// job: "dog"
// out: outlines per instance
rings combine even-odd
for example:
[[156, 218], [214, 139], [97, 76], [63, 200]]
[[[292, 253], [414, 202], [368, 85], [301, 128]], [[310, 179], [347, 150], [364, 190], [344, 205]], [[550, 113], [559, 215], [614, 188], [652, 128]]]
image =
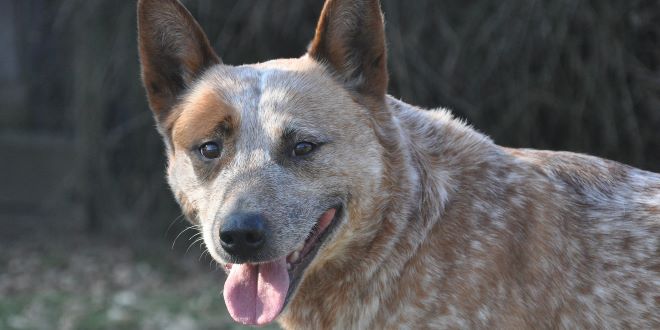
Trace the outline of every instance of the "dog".
[[423, 110], [387, 95], [388, 78], [384, 21], [378, 0], [326, 0], [309, 50], [302, 57], [241, 66], [224, 66], [193, 16], [177, 0], [140, 0], [138, 4], [138, 35], [143, 84], [168, 156], [167, 178], [174, 195], [188, 219], [199, 226], [210, 255], [228, 271], [222, 294], [233, 320], [248, 325], [262, 325], [277, 321], [285, 328], [504, 328], [594, 328], [660, 328], [660, 175], [599, 158], [573, 153], [504, 148], [443, 110]]

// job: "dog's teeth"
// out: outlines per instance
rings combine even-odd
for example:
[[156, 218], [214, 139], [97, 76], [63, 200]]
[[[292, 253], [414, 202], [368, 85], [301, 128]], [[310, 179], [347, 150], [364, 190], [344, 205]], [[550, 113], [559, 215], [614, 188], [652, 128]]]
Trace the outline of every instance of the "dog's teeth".
[[289, 257], [288, 259], [289, 263], [294, 263], [298, 260], [300, 255], [300, 251], [294, 251]]

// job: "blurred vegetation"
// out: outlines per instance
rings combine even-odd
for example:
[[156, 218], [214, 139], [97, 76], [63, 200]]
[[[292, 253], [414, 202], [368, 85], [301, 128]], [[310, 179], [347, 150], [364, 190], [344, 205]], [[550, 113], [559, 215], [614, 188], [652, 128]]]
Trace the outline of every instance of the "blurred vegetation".
[[[578, 151], [605, 157], [650, 170], [660, 171], [660, 4], [656, 0], [604, 1], [580, 0], [551, 0], [463, 1], [433, 0], [406, 1], [382, 0], [387, 26], [391, 80], [390, 93], [410, 103], [429, 107], [446, 106], [503, 145]], [[149, 230], [162, 235], [170, 221], [179, 214], [165, 185], [163, 148], [154, 127], [140, 82], [136, 43], [134, 1], [68, 0], [23, 0], [4, 3], [2, 46], [0, 52], [5, 63], [0, 73], [2, 91], [0, 130], [7, 134], [55, 136], [70, 140], [76, 156], [64, 177], [72, 178], [70, 197], [80, 208], [80, 216], [89, 220], [88, 227], [141, 233]], [[241, 64], [302, 55], [311, 38], [323, 1], [283, 0], [192, 0], [184, 2], [207, 32], [213, 45], [226, 63]]]
[[[233, 321], [226, 309], [221, 292], [224, 270], [202, 266], [197, 258], [198, 250], [193, 253], [193, 258], [183, 258], [173, 253], [164, 253], [163, 248], [153, 244], [141, 244], [140, 248], [118, 245], [116, 241], [94, 237], [59, 238], [55, 244], [46, 237], [32, 237], [37, 239], [31, 244], [13, 244], [10, 249], [0, 249], [0, 262], [3, 266], [0, 280], [0, 329], [85, 329], [144, 329], [148, 330], [247, 329]], [[278, 329], [277, 325], [271, 325], [263, 329]]]

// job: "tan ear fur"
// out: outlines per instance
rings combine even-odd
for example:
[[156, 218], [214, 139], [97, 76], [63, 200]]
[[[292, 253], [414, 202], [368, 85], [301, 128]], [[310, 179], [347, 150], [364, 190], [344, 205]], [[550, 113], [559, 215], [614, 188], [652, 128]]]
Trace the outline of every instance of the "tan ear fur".
[[183, 5], [175, 0], [139, 0], [138, 5], [138, 31], [139, 51], [143, 83], [147, 92], [150, 105], [158, 121], [163, 121], [171, 109], [175, 104], [177, 97], [188, 87], [190, 83], [211, 66], [222, 62], [213, 50], [208, 39], [197, 22]]
[[327, 0], [325, 4], [318, 23], [315, 37], [311, 44], [308, 54], [313, 58], [329, 66], [349, 89], [353, 89], [363, 95], [378, 99], [383, 99], [386, 93], [388, 80], [387, 65], [387, 55], [383, 17], [378, 0]]

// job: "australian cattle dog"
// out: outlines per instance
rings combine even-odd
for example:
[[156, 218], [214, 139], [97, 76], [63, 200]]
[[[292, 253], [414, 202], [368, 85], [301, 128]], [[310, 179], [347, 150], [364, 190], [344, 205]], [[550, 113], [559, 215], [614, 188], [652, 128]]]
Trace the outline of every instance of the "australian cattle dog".
[[177, 0], [139, 0], [139, 49], [144, 86], [168, 155], [168, 182], [187, 219], [198, 225], [211, 256], [228, 271], [223, 293], [231, 318], [246, 325], [263, 325], [277, 320], [284, 328], [334, 329], [429, 328], [573, 329], [633, 328], [660, 329], [660, 175], [578, 153], [503, 148], [442, 109], [424, 110], [387, 95], [388, 79], [384, 21], [378, 0], [327, 0], [311, 43], [303, 57], [237, 66], [224, 65], [197, 22]]

